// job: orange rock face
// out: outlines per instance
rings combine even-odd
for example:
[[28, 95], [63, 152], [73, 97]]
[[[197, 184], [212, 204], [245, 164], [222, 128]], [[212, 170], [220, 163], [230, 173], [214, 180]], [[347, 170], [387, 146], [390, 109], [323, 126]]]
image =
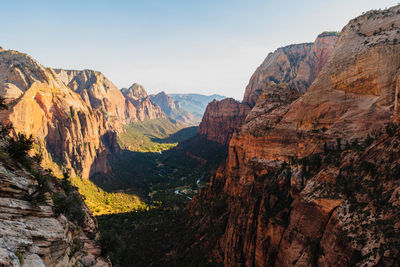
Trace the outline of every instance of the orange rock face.
[[125, 98], [117, 87], [105, 77], [102, 73], [90, 70], [81, 71], [56, 69], [55, 71], [60, 79], [75, 92], [79, 94], [86, 103], [95, 110], [99, 110], [104, 116], [109, 128], [114, 127], [122, 123], [128, 123], [136, 120], [135, 108], [126, 103]]
[[[233, 136], [229, 144], [229, 155], [225, 166], [221, 167], [210, 183], [189, 206], [197, 230], [203, 238], [204, 251], [213, 248], [209, 257], [226, 266], [345, 266], [358, 264], [368, 266], [390, 266], [400, 259], [397, 247], [398, 238], [388, 233], [398, 234], [398, 227], [392, 222], [400, 213], [395, 200], [390, 198], [400, 185], [398, 170], [400, 166], [398, 150], [399, 138], [397, 127], [383, 130], [386, 125], [394, 120], [398, 95], [399, 46], [400, 34], [400, 5], [384, 11], [371, 11], [351, 21], [343, 30], [333, 49], [323, 53], [329, 60], [321, 67], [297, 73], [291, 82], [274, 85], [270, 83], [265, 87], [253, 86], [270, 77], [284, 77], [290, 61], [287, 50], [295, 51], [305, 59], [312, 45], [291, 46], [271, 54], [254, 75], [246, 91], [244, 101], [254, 106], [241, 127]], [[303, 83], [297, 83], [293, 81], [308, 81], [311, 85], [305, 94], [301, 95]], [[362, 144], [353, 141], [365, 139], [368, 133], [376, 140], [367, 140]], [[312, 77], [311, 73], [319, 73], [313, 81], [303, 77]], [[273, 56], [280, 63], [270, 65]], [[376, 199], [385, 199], [382, 203]], [[205, 223], [199, 226], [198, 221]]]
[[33, 135], [41, 146], [46, 166], [52, 162], [70, 169], [86, 178], [91, 174], [91, 169], [96, 169], [95, 165], [101, 165], [105, 173], [109, 167], [103, 158], [99, 158], [98, 153], [108, 150], [102, 142], [102, 137], [107, 134], [107, 125], [102, 113], [98, 110], [94, 110], [82, 99], [80, 95], [73, 91], [63, 83], [52, 69], [46, 69], [28, 56], [15, 51], [4, 51], [0, 53], [1, 79], [1, 92], [8, 102], [10, 107], [8, 111], [3, 111], [1, 115], [3, 121], [12, 121], [15, 131]]
[[263, 90], [271, 84], [288, 83], [293, 88], [302, 93], [305, 92], [317, 76], [331, 55], [338, 36], [334, 34], [323, 33], [312, 43], [296, 44], [277, 49], [275, 52], [269, 54], [262, 64], [258, 68], [251, 78], [246, 88], [243, 101], [253, 107], [257, 101]]
[[209, 103], [204, 114], [203, 118], [198, 131], [200, 135], [204, 135], [207, 139], [213, 141], [226, 145], [228, 144], [233, 134], [234, 130], [238, 128], [245, 120], [246, 116], [250, 109], [247, 105], [242, 104], [239, 102], [231, 98], [229, 98], [219, 101], [215, 100]]
[[45, 160], [44, 165], [54, 168], [55, 164], [64, 168], [71, 168], [74, 173], [86, 178], [97, 172], [107, 173], [110, 169], [106, 158], [113, 152], [118, 152], [115, 133], [123, 130], [123, 125], [140, 120], [166, 117], [159, 107], [153, 104], [142, 86], [133, 86], [125, 91], [126, 96], [100, 72], [89, 70], [80, 71], [56, 69], [46, 69], [27, 55], [14, 51], [1, 51], [0, 56], [0, 92], [10, 105], [10, 110], [2, 112], [1, 117], [3, 121], [12, 121], [15, 131], [33, 135], [41, 147]]
[[[285, 95], [286, 97], [286, 92], [279, 92], [279, 89], [285, 88], [290, 88], [292, 94], [298, 97], [305, 92], [315, 79], [325, 64], [332, 54], [334, 46], [337, 40], [337, 34], [323, 33], [318, 36], [314, 43], [309, 43], [292, 45], [278, 49], [274, 53], [270, 53], [252, 76], [246, 89], [242, 104], [233, 100], [217, 102], [211, 102], [207, 108], [199, 128], [199, 133], [206, 136], [210, 140], [216, 141], [223, 144], [228, 144], [234, 130], [239, 128], [244, 122], [247, 115], [256, 104], [260, 96], [268, 97], [267, 102], [275, 102], [270, 108], [280, 101], [279, 97]], [[263, 110], [257, 112], [264, 113], [269, 109], [263, 106]], [[256, 112], [252, 112], [252, 117], [260, 115]], [[282, 103], [288, 102], [283, 99]], [[264, 105], [267, 105], [263, 99]]]

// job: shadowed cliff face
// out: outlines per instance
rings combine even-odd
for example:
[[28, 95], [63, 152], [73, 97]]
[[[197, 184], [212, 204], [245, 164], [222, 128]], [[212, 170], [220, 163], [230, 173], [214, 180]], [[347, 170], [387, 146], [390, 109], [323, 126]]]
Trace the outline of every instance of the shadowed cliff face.
[[241, 103], [231, 98], [227, 98], [220, 101], [215, 100], [209, 103], [207, 107], [201, 122], [198, 130], [199, 134], [205, 136], [208, 140], [212, 141], [217, 142], [223, 145], [228, 145], [231, 138], [235, 129], [238, 129], [245, 119], [250, 109], [247, 105]]
[[[246, 91], [244, 101], [255, 104], [239, 131], [234, 134], [229, 145], [229, 155], [226, 163], [212, 180], [209, 187], [201, 192], [200, 196], [188, 206], [193, 215], [192, 229], [198, 229], [198, 234], [205, 251], [212, 249], [210, 257], [226, 266], [352, 266], [356, 264], [391, 266], [400, 260], [400, 255], [396, 247], [399, 243], [399, 226], [394, 219], [400, 215], [398, 206], [399, 174], [400, 162], [398, 156], [399, 132], [395, 126], [386, 126], [395, 119], [395, 109], [398, 97], [398, 87], [400, 24], [400, 6], [383, 11], [372, 11], [351, 21], [342, 31], [331, 55], [306, 93], [302, 95], [301, 83], [291, 82], [262, 88], [255, 94], [253, 89], [259, 90], [250, 84]], [[252, 81], [263, 75], [261, 66], [253, 76]], [[276, 77], [284, 77], [286, 71], [283, 67]], [[300, 50], [304, 51], [312, 45], [302, 45]], [[279, 53], [282, 58], [287, 57], [282, 48]], [[365, 138], [369, 133], [373, 138]], [[366, 141], [358, 143], [355, 139]]]

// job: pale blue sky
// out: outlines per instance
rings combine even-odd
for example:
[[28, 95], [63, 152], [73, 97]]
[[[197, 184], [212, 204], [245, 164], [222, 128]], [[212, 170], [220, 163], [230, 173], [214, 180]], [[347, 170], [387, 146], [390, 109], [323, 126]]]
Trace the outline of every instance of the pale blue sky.
[[102, 0], [35, 1], [0, 0], [0, 45], [7, 49], [18, 50], [29, 54], [45, 66], [70, 69], [93, 69], [101, 71], [119, 87], [125, 87], [135, 82], [141, 83], [151, 93], [163, 90], [169, 93], [187, 93], [191, 92], [207, 94], [217, 93], [241, 99], [250, 76], [267, 55], [278, 47], [294, 43], [313, 41], [320, 32], [327, 30], [341, 30], [350, 19], [368, 10], [388, 7], [397, 4], [397, 0], [263, 0], [185, 0], [100, 1]]

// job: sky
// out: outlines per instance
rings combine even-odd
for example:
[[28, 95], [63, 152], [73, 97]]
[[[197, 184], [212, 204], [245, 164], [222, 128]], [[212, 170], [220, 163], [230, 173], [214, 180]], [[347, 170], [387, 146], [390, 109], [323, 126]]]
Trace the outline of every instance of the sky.
[[398, 0], [240, 0], [144, 0], [138, 1], [106, 0], [70, 0], [66, 1], [24, 0], [0, 0], [0, 46], [29, 54], [43, 65], [47, 67], [70, 69], [93, 69], [103, 72], [118, 88], [127, 87], [136, 82], [142, 84], [150, 94], [164, 91], [168, 93], [198, 93], [210, 95], [215, 93], [242, 99], [245, 88], [252, 74], [268, 54], [279, 47], [295, 43], [312, 42], [318, 34], [324, 31], [340, 31], [349, 20], [371, 9], [385, 8], [397, 4]]

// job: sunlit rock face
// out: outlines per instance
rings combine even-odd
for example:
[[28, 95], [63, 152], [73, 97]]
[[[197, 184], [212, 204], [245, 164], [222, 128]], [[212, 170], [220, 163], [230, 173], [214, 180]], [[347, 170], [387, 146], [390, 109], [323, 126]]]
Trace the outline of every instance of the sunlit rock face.
[[177, 120], [186, 124], [191, 125], [197, 125], [199, 122], [199, 118], [192, 113], [182, 109], [180, 101], [176, 101], [170, 96], [163, 91], [159, 93], [154, 95], [150, 95], [151, 100], [162, 109], [166, 116], [170, 117], [172, 119]]
[[89, 70], [78, 71], [74, 70], [68, 70], [56, 69], [58, 77], [74, 91], [80, 94], [83, 100], [94, 109], [101, 111], [106, 121], [107, 127], [121, 132], [122, 125], [138, 121], [142, 121], [148, 119], [160, 118], [165, 117], [162, 111], [151, 102], [143, 86], [134, 83], [130, 88], [119, 89], [100, 72]]
[[100, 151], [106, 151], [106, 149], [100, 138], [107, 133], [107, 127], [102, 113], [98, 110], [93, 110], [81, 97], [62, 82], [52, 69], [46, 69], [27, 55], [15, 51], [7, 50], [0, 53], [0, 92], [9, 104], [9, 109], [1, 113], [2, 121], [9, 121], [13, 123], [15, 131], [33, 135], [41, 147], [45, 161], [45, 165], [54, 162], [67, 168], [71, 168], [84, 177], [88, 177], [92, 167], [97, 164], [106, 165], [98, 156]]
[[52, 200], [51, 196], [67, 196], [61, 184], [60, 180], [53, 177], [35, 164], [31, 167], [38, 176], [38, 173], [48, 181], [49, 191], [45, 193], [45, 202], [39, 204], [33, 201], [38, 182], [33, 175], [29, 173], [2, 150], [0, 162], [0, 265], [7, 266], [111, 266], [109, 260], [101, 257], [101, 250], [98, 244], [99, 236], [97, 221], [84, 203], [76, 189], [71, 188], [70, 196], [74, 195], [77, 200], [74, 204], [74, 208], [81, 211], [81, 221], [70, 220], [62, 214], [54, 212], [56, 206]]
[[[218, 102], [213, 101], [208, 105], [199, 128], [199, 133], [205, 136], [210, 140], [216, 141], [223, 144], [228, 144], [235, 129], [238, 129], [244, 122], [246, 117], [250, 111], [256, 104], [260, 96], [266, 93], [274, 100], [273, 94], [278, 94], [276, 85], [281, 85], [296, 91], [298, 96], [306, 92], [332, 54], [334, 46], [338, 38], [336, 33], [321, 33], [313, 43], [296, 44], [280, 48], [273, 53], [270, 53], [252, 76], [246, 89], [242, 103], [231, 99]], [[251, 114], [254, 118], [255, 113]]]
[[306, 92], [309, 87], [315, 79], [331, 55], [335, 44], [338, 38], [335, 33], [323, 33], [318, 36], [314, 43], [307, 43], [291, 45], [277, 49], [275, 52], [269, 54], [262, 64], [259, 66], [251, 78], [246, 88], [243, 101], [253, 107], [264, 89], [273, 84], [287, 83], [293, 88], [302, 93]]
[[127, 101], [133, 105], [136, 109], [136, 116], [139, 121], [142, 121], [147, 119], [151, 119], [162, 118], [166, 117], [162, 109], [158, 106], [153, 103], [142, 85], [135, 83], [129, 88], [125, 89], [125, 88], [121, 90]]
[[[329, 36], [330, 40], [324, 43], [333, 49], [326, 53], [326, 64], [316, 64], [318, 56], [311, 55], [315, 63], [304, 65], [298, 61], [298, 69], [305, 68], [300, 77], [295, 70], [290, 75], [295, 74], [290, 82], [273, 82], [262, 88], [252, 85], [268, 77], [285, 77], [290, 62], [287, 50], [280, 49], [269, 57], [253, 76], [245, 95], [244, 101], [254, 106], [241, 127], [233, 136], [229, 144], [229, 154], [226, 164], [220, 168], [208, 187], [189, 205], [193, 220], [192, 224], [204, 241], [198, 241], [212, 259], [226, 266], [343, 266], [359, 264], [366, 266], [391, 266], [400, 259], [397, 247], [399, 240], [387, 232], [398, 233], [400, 225], [393, 223], [398, 213], [398, 195], [393, 195], [400, 187], [399, 174], [399, 130], [392, 131], [384, 126], [396, 119], [400, 62], [400, 6], [382, 11], [372, 11], [352, 20], [343, 29], [338, 38]], [[304, 59], [308, 57], [304, 51], [311, 51], [312, 44], [287, 47]], [[352, 142], [364, 140], [369, 133], [375, 139], [360, 146], [349, 146]], [[275, 56], [282, 59], [281, 64], [276, 64], [273, 72], [267, 64]], [[305, 93], [303, 87], [308, 81], [309, 87]], [[311, 65], [324, 67], [313, 69]], [[378, 221], [380, 226], [374, 227]]]
[[8, 111], [2, 111], [1, 116], [3, 121], [9, 121], [13, 123], [15, 131], [33, 135], [41, 147], [44, 158], [44, 165], [53, 168], [71, 168], [74, 173], [86, 178], [97, 172], [106, 173], [110, 171], [110, 167], [106, 160], [112, 151], [118, 150], [115, 132], [123, 131], [123, 125], [137, 121], [156, 118], [162, 118], [166, 116], [159, 107], [152, 103], [143, 87], [135, 85], [125, 91], [126, 96], [110, 81], [100, 72], [89, 70], [80, 71], [45, 68], [27, 55], [16, 51], [6, 50], [0, 51], [0, 93], [6, 100], [10, 107]]

